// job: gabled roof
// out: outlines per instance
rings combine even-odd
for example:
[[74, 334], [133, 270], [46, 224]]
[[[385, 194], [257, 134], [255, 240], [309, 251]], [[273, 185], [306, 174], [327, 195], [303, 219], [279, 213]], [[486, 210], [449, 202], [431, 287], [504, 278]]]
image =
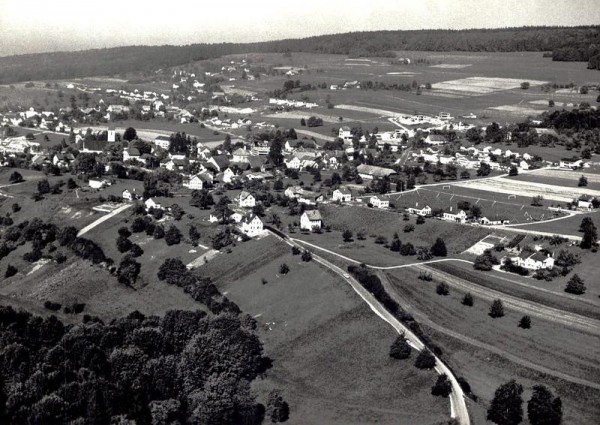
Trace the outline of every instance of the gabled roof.
[[251, 196], [254, 198], [252, 194], [246, 191], [242, 191], [239, 196], [241, 202], [242, 201], [246, 199]]
[[317, 210], [306, 210], [304, 213], [310, 221], [321, 221], [322, 219], [320, 212]]
[[429, 140], [434, 141], [443, 141], [445, 142], [447, 140], [445, 136], [436, 134], [429, 134], [428, 136]]
[[107, 144], [106, 142], [92, 139], [86, 141], [84, 138], [83, 144], [83, 148], [92, 151], [102, 151], [106, 148]]
[[164, 136], [160, 135], [162, 136], [158, 136], [153, 140], [157, 141], [155, 140], [166, 141], [170, 141], [170, 137], [166, 136]]
[[225, 168], [229, 165], [230, 161], [225, 155], [216, 155], [212, 157], [217, 164], [221, 169]]
[[132, 147], [133, 148], [129, 148], [127, 152], [128, 152], [129, 156], [140, 156], [140, 152], [139, 149]]

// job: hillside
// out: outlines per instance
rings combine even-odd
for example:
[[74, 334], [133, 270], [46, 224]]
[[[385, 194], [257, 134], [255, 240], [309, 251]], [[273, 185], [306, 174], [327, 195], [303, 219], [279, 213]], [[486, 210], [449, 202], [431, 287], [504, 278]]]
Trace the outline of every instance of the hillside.
[[300, 52], [343, 54], [353, 57], [370, 56], [383, 56], [394, 57], [393, 50], [462, 51], [480, 51], [499, 52], [522, 51], [554, 51], [554, 60], [590, 60], [590, 67], [595, 67], [598, 61], [590, 59], [599, 53], [592, 47], [600, 43], [600, 31], [598, 26], [582, 27], [535, 27], [459, 30], [425, 30], [358, 32], [244, 44], [223, 43], [215, 44], [193, 44], [185, 46], [133, 46], [72, 52], [60, 52], [0, 57], [0, 83], [5, 84], [21, 81], [71, 78], [96, 75], [113, 75], [144, 70], [149, 71], [199, 60], [220, 57], [226, 55], [253, 52], [269, 53]]

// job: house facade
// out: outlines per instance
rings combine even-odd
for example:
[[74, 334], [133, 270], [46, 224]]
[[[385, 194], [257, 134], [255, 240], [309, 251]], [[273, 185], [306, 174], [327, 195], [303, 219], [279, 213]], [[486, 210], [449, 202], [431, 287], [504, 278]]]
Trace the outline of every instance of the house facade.
[[303, 230], [307, 230], [311, 231], [317, 229], [321, 229], [322, 225], [322, 218], [318, 210], [306, 210], [302, 215], [300, 219], [300, 228]]

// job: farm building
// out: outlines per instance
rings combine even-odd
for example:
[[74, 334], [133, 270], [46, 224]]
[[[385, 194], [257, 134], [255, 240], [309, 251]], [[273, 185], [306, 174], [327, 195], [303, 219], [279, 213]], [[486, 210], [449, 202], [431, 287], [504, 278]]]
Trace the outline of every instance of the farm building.
[[135, 190], [134, 188], [133, 191], [128, 190], [130, 189], [125, 189], [124, 191], [123, 189], [122, 196], [123, 200], [130, 201], [136, 200]]
[[244, 163], [248, 163], [249, 161], [250, 152], [244, 149], [240, 148], [233, 152], [233, 162]]
[[482, 225], [503, 225], [510, 224], [510, 221], [506, 219], [497, 219], [499, 218], [493, 219], [489, 219], [486, 217], [482, 217], [477, 221]]
[[255, 237], [261, 235], [263, 232], [263, 223], [260, 218], [256, 215], [252, 213], [247, 213], [249, 214], [244, 215], [240, 222], [239, 228], [241, 232], [245, 234], [250, 237]]
[[559, 167], [564, 168], [575, 169], [583, 166], [583, 161], [582, 159], [577, 157], [572, 157], [574, 158], [562, 158], [559, 163]]
[[155, 202], [151, 197], [144, 202], [145, 207], [147, 210], [154, 209], [163, 209], [162, 204]]
[[304, 230], [310, 230], [321, 229], [322, 225], [322, 218], [318, 210], [306, 210], [302, 215], [300, 221], [300, 228]]
[[159, 136], [154, 139], [154, 143], [155, 145], [160, 147], [163, 149], [168, 150], [170, 146], [170, 138], [166, 136]]
[[461, 223], [465, 223], [467, 219], [467, 215], [465, 211], [461, 210], [457, 213], [456, 214], [452, 213], [452, 208], [450, 208], [449, 212], [444, 212], [442, 218], [442, 220]]
[[416, 214], [414, 215], [420, 216], [427, 217], [432, 215], [432, 208], [428, 205], [420, 209], [419, 210], [418, 205], [414, 207], [416, 208], [407, 208], [407, 212], [411, 214]]
[[183, 184], [183, 186], [192, 190], [202, 190], [203, 186], [203, 182], [201, 178], [197, 176], [195, 176], [191, 178], [186, 180]]
[[88, 184], [91, 188], [96, 189], [101, 189], [107, 186], [110, 186], [110, 182], [104, 179], [100, 180], [101, 179], [89, 179]]
[[447, 141], [446, 137], [442, 135], [430, 134], [426, 137], [426, 138], [424, 142], [429, 145], [437, 146], [442, 145], [447, 143]]
[[350, 190], [349, 190], [345, 188], [340, 188], [333, 191], [332, 199], [335, 201], [346, 202], [350, 202], [352, 198], [352, 194], [351, 194]]
[[389, 199], [387, 199], [381, 196], [375, 195], [371, 197], [369, 201], [374, 207], [382, 209], [386, 209], [389, 208]]
[[362, 164], [357, 167], [357, 171], [361, 178], [366, 179], [378, 179], [388, 177], [397, 174], [395, 170], [387, 168], [370, 165]]
[[541, 252], [532, 253], [529, 251], [522, 251], [518, 256], [511, 259], [519, 266], [532, 270], [546, 269], [551, 270], [554, 265], [554, 258]]

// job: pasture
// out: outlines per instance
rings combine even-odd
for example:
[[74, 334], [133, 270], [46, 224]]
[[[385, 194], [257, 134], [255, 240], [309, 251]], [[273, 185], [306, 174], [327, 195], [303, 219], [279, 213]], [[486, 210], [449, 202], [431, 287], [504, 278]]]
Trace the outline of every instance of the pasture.
[[[281, 389], [291, 408], [289, 424], [355, 424], [370, 423], [418, 425], [440, 423], [448, 417], [448, 400], [431, 396], [430, 388], [435, 381], [435, 373], [428, 371], [420, 371], [413, 366], [414, 358], [404, 361], [395, 361], [389, 357], [389, 346], [397, 335], [391, 327], [377, 317], [339, 276], [331, 273], [314, 262], [303, 263], [299, 256], [292, 256], [288, 246], [269, 237], [259, 244], [244, 245], [244, 253], [235, 250], [233, 255], [224, 255], [197, 270], [212, 276], [220, 270], [227, 270], [227, 277], [216, 279], [219, 289], [257, 320], [259, 333], [266, 352], [274, 359], [274, 367], [265, 374], [264, 380], [255, 383], [254, 388], [260, 395], [275, 387]], [[289, 264], [290, 272], [285, 275], [279, 274], [278, 268], [281, 263]]]

